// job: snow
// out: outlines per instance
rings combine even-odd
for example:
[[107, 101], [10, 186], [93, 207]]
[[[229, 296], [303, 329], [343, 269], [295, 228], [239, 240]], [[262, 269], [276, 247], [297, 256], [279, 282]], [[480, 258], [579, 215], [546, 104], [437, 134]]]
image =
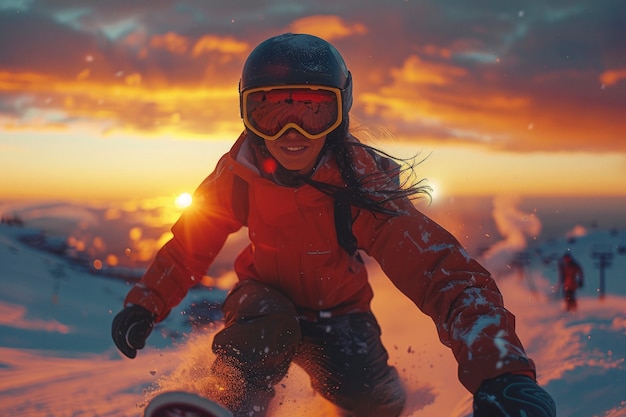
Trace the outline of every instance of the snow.
[[[41, 233], [27, 220], [24, 227], [0, 224], [0, 406], [0, 416], [60, 417], [71, 416], [139, 416], [147, 398], [158, 390], [182, 388], [196, 390], [212, 357], [210, 341], [219, 324], [197, 327], [190, 325], [191, 305], [206, 299], [216, 303], [223, 298], [226, 290], [203, 287], [194, 290], [152, 334], [145, 349], [133, 361], [121, 356], [113, 346], [110, 336], [110, 324], [130, 286], [124, 280], [100, 274], [74, 260], [25, 244], [19, 237]], [[503, 239], [490, 247], [481, 262], [493, 269], [507, 306], [516, 316], [519, 335], [538, 368], [540, 383], [555, 397], [559, 417], [609, 417], [626, 416], [626, 261], [626, 230], [585, 229], [573, 224], [569, 234], [557, 239], [537, 240], [530, 245], [525, 241], [537, 231], [539, 218], [516, 225], [512, 219], [526, 214], [509, 211], [505, 221], [519, 229], [518, 234], [501, 232]], [[456, 379], [456, 364], [450, 351], [439, 343], [433, 322], [425, 316], [386, 279], [379, 268], [368, 260], [375, 294], [373, 307], [383, 329], [383, 340], [406, 385], [409, 396], [405, 417], [436, 416], [467, 417], [471, 415], [471, 397]], [[288, 376], [277, 388], [277, 396], [272, 406], [272, 417], [334, 415], [332, 406], [313, 393], [303, 372], [294, 366]], [[579, 310], [574, 314], [566, 313], [553, 287], [556, 282], [556, 258], [569, 250], [585, 270], [586, 285], [579, 293]], [[91, 210], [74, 207], [73, 211], [63, 211], [63, 223], [99, 225]], [[592, 254], [600, 251], [612, 254], [611, 265], [605, 270], [606, 296], [600, 299], [598, 259]], [[526, 253], [521, 264], [512, 262], [520, 249]], [[218, 274], [232, 280], [232, 272], [223, 267]], [[122, 222], [114, 223], [115, 228], [125, 226]], [[37, 227], [45, 227], [47, 223], [38, 222]]]

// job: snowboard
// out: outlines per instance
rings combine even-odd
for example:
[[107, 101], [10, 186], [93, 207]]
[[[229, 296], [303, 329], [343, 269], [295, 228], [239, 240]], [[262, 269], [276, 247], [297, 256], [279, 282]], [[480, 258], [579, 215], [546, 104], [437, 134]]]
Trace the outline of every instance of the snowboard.
[[233, 417], [231, 412], [214, 402], [206, 398], [192, 393], [180, 391], [172, 391], [159, 394], [149, 401], [144, 412], [144, 417]]

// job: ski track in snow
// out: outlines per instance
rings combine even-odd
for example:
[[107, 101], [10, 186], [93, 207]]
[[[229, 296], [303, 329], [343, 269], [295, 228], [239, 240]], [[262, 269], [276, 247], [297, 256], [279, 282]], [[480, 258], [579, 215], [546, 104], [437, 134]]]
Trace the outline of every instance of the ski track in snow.
[[[135, 361], [121, 357], [110, 341], [110, 321], [119, 308], [128, 288], [125, 283], [93, 276], [73, 267], [61, 258], [26, 247], [16, 240], [17, 229], [0, 226], [0, 352], [0, 416], [54, 417], [139, 416], [145, 401], [154, 390], [190, 387], [184, 375], [211, 362], [210, 343], [212, 329], [203, 334], [192, 331], [185, 321], [184, 307], [190, 303], [187, 299], [153, 334]], [[559, 417], [626, 417], [626, 369], [624, 363], [626, 352], [626, 256], [617, 255], [607, 274], [607, 296], [601, 302], [596, 296], [597, 271], [590, 256], [584, 255], [596, 240], [626, 240], [626, 233], [616, 237], [597, 231], [573, 245], [564, 241], [548, 248], [558, 254], [571, 246], [585, 269], [587, 284], [580, 294], [578, 314], [565, 314], [561, 300], [552, 295], [551, 287], [556, 280], [555, 265], [532, 262], [522, 280], [516, 273], [498, 276], [498, 283], [504, 295], [506, 307], [517, 316], [518, 332], [527, 350], [538, 366], [540, 383], [555, 397]], [[439, 343], [433, 323], [396, 290], [373, 264], [371, 274], [376, 294], [373, 307], [381, 324], [391, 363], [396, 366], [406, 383], [409, 399], [404, 417], [437, 416], [466, 417], [471, 415], [471, 398], [456, 378], [456, 364], [450, 352]], [[304, 372], [294, 367], [278, 387], [270, 416], [277, 417], [300, 415], [318, 417], [334, 415], [332, 406], [311, 390]], [[190, 299], [200, 299], [208, 293], [200, 291], [189, 295]], [[52, 271], [64, 270], [62, 279]]]

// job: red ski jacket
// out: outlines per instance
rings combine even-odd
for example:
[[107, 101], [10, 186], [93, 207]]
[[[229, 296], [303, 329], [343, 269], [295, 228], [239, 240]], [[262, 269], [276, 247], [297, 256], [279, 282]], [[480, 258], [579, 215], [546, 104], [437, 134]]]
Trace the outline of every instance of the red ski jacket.
[[[197, 284], [219, 252], [228, 236], [243, 226], [236, 189], [241, 186], [241, 178], [247, 183], [248, 204], [247, 224], [250, 243], [235, 260], [235, 269], [240, 280], [256, 280], [279, 289], [289, 297], [304, 316], [321, 312], [330, 315], [369, 311], [372, 294], [365, 266], [359, 256], [351, 255], [339, 246], [334, 221], [332, 198], [309, 185], [285, 186], [263, 177], [254, 161], [246, 135], [242, 134], [231, 150], [220, 159], [215, 170], [196, 190], [193, 205], [184, 212], [172, 228], [173, 238], [163, 246], [140, 282], [131, 289], [124, 305], [138, 304], [155, 313], [159, 322], [184, 298], [189, 288]], [[425, 313], [433, 319], [442, 343], [451, 348], [459, 366], [459, 379], [470, 392], [475, 392], [483, 380], [508, 372], [534, 372], [534, 364], [527, 356], [515, 332], [514, 316], [504, 308], [501, 294], [490, 274], [470, 257], [451, 234], [417, 210], [408, 198], [390, 202], [403, 214], [392, 217], [353, 207], [353, 232], [360, 250], [374, 258], [391, 281]], [[344, 184], [333, 158], [325, 154], [320, 161], [313, 175], [314, 180], [336, 185]], [[381, 171], [371, 153], [356, 147], [359, 174]]]
[[583, 286], [584, 281], [582, 268], [580, 266], [577, 262], [570, 258], [569, 260], [561, 260], [559, 267], [559, 281], [562, 286], [563, 290], [567, 292], [575, 291], [579, 288]]

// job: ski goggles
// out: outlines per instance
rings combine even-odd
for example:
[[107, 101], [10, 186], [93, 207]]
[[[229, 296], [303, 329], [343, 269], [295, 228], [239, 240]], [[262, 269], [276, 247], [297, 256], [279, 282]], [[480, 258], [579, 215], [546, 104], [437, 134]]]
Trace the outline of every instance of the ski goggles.
[[255, 134], [266, 140], [272, 141], [277, 139], [290, 129], [295, 129], [309, 139], [318, 139], [328, 134], [340, 125], [342, 121], [342, 98], [340, 89], [331, 87], [315, 85], [287, 85], [267, 87], [253, 88], [242, 92], [242, 114], [244, 125]]

